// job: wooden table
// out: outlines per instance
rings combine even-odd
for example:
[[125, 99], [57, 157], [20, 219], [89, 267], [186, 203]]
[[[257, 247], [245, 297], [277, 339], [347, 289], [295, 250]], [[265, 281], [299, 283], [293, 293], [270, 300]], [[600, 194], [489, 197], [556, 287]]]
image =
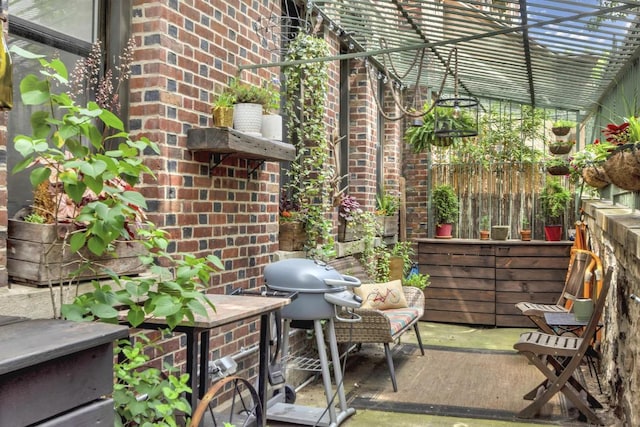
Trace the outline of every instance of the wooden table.
[[[215, 305], [215, 311], [206, 305], [208, 316], [195, 315], [195, 324], [180, 324], [173, 330], [185, 334], [187, 339], [186, 349], [187, 353], [186, 370], [190, 377], [189, 381], [192, 392], [188, 397], [193, 411], [197, 407], [198, 401], [205, 394], [207, 389], [210, 330], [260, 315], [259, 369], [258, 378], [258, 391], [264, 415], [266, 411], [267, 377], [268, 355], [268, 314], [280, 309], [292, 301], [288, 298], [264, 297], [257, 296], [209, 294], [205, 296]], [[165, 329], [167, 325], [164, 319], [149, 318], [138, 327], [148, 329]], [[198, 363], [198, 355], [200, 355], [199, 375], [196, 375]], [[263, 427], [267, 418], [263, 417]]]

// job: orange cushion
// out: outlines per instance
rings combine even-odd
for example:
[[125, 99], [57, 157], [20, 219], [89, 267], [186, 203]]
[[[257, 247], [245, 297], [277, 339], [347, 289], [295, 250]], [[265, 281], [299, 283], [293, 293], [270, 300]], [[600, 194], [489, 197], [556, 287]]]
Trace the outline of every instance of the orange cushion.
[[403, 290], [401, 280], [394, 280], [389, 282], [383, 283], [364, 284], [354, 288], [354, 292], [363, 299], [361, 308], [370, 309], [377, 309], [406, 308], [408, 305]]

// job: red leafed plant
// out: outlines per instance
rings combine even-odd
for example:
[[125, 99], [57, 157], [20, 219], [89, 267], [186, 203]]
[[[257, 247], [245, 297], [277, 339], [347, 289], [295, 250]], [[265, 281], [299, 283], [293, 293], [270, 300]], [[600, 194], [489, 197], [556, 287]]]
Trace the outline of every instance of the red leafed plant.
[[629, 141], [629, 122], [625, 122], [619, 125], [611, 123], [607, 124], [606, 128], [602, 131], [605, 136], [606, 141], [612, 143], [616, 145], [620, 145], [625, 143]]

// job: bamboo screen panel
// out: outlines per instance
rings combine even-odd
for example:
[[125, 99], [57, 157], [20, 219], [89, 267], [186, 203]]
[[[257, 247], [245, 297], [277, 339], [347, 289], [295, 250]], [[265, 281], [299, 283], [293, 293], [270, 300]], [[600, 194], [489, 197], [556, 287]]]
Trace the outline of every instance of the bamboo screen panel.
[[[529, 219], [534, 239], [544, 240], [544, 222], [540, 215], [539, 194], [549, 176], [542, 164], [523, 163], [519, 164], [512, 163], [508, 164], [495, 163], [488, 166], [476, 163], [474, 164], [434, 164], [431, 169], [432, 183], [433, 187], [445, 183], [451, 185], [459, 196], [460, 208], [459, 220], [454, 231], [456, 238], [478, 238], [481, 218], [485, 215], [489, 217], [491, 225], [510, 225], [510, 238], [519, 238], [521, 219], [524, 215]], [[574, 199], [563, 216], [565, 235], [567, 229], [572, 228], [576, 219]], [[574, 190], [567, 177], [560, 177], [561, 181]]]

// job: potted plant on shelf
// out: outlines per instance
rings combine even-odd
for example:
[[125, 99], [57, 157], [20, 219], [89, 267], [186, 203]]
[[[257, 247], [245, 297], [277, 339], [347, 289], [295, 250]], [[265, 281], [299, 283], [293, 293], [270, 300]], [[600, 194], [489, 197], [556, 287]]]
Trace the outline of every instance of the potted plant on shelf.
[[485, 215], [481, 217], [480, 222], [480, 229], [479, 231], [481, 240], [489, 240], [490, 233], [489, 228], [490, 224], [489, 215]]
[[262, 118], [264, 106], [269, 104], [270, 98], [270, 92], [261, 86], [241, 82], [237, 79], [234, 79], [225, 91], [228, 96], [232, 97], [235, 101], [233, 119], [233, 125], [235, 130], [254, 136], [261, 136]]
[[545, 166], [549, 174], [554, 175], [567, 175], [570, 173], [569, 164], [569, 159], [562, 157], [556, 157], [549, 159], [545, 160]]
[[223, 91], [216, 99], [213, 104], [211, 109], [214, 126], [229, 128], [233, 126], [233, 116], [235, 101], [234, 96], [230, 93]]
[[360, 204], [352, 195], [344, 194], [341, 198], [338, 213], [339, 220], [338, 225], [338, 242], [346, 242], [358, 240], [360, 235], [362, 234], [362, 228], [358, 220], [363, 212]]
[[540, 195], [541, 210], [545, 224], [545, 238], [549, 241], [556, 241], [561, 240], [562, 234], [562, 217], [570, 203], [572, 195], [570, 191], [556, 178], [552, 178], [547, 181]]
[[520, 234], [522, 242], [523, 241], [530, 241], [531, 239], [531, 234], [532, 232], [530, 227], [529, 218], [526, 216], [522, 216], [521, 221]]
[[510, 227], [507, 225], [493, 225], [491, 228], [491, 239], [494, 240], [506, 240], [509, 236]]
[[436, 238], [452, 238], [452, 224], [457, 220], [459, 213], [459, 203], [456, 195], [452, 187], [446, 183], [435, 187], [432, 194], [432, 198], [436, 228]]
[[552, 125], [552, 131], [554, 135], [559, 136], [566, 136], [576, 124], [575, 121], [567, 120], [556, 120]]
[[264, 106], [264, 113], [262, 117], [262, 123], [261, 132], [263, 137], [271, 140], [282, 141], [283, 137], [282, 136], [283, 126], [282, 117], [279, 113], [280, 109], [280, 101], [279, 80], [274, 78], [265, 88], [268, 97], [268, 101]]
[[396, 236], [398, 233], [398, 223], [399, 201], [399, 197], [392, 195], [384, 190], [376, 195], [376, 213], [380, 231], [382, 237], [387, 237]]

